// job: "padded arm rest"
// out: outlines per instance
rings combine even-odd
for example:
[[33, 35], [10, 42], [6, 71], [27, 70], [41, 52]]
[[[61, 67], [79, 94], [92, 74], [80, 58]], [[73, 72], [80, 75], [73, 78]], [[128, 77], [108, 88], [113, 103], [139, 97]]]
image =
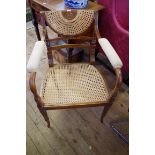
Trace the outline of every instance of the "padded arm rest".
[[109, 60], [113, 67], [113, 68], [117, 69], [115, 68], [121, 68], [123, 65], [121, 60], [116, 52], [110, 43], [106, 38], [99, 38], [98, 41], [104, 52]]
[[46, 51], [47, 51], [45, 42], [43, 41], [38, 41], [36, 42], [30, 57], [27, 65], [27, 70], [30, 72], [36, 72], [39, 66], [39, 63], [44, 50], [46, 49]]

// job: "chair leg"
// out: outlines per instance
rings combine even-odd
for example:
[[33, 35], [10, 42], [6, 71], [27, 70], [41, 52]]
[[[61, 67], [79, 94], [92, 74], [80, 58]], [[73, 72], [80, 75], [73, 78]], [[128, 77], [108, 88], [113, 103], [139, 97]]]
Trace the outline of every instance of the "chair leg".
[[37, 106], [40, 112], [44, 118], [47, 123], [47, 127], [50, 128], [50, 123], [49, 118], [47, 112], [40, 104], [40, 102], [38, 98], [36, 97], [34, 97], [35, 100], [37, 104]]
[[47, 123], [47, 127], [50, 128], [50, 123], [48, 115], [46, 110], [44, 109], [42, 109], [38, 107], [39, 109], [39, 110]]
[[101, 119], [100, 118], [101, 123], [103, 123], [103, 119], [109, 110], [112, 105], [113, 104], [109, 104], [105, 106], [104, 107], [104, 108], [102, 112]]

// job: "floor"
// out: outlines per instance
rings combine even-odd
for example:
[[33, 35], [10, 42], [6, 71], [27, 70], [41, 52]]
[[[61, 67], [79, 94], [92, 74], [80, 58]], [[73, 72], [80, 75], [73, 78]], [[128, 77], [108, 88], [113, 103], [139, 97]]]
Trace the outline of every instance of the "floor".
[[[38, 110], [32, 94], [29, 89], [28, 82], [29, 73], [27, 73], [27, 98], [26, 103], [27, 107], [26, 112], [27, 118], [26, 137], [27, 135], [26, 144], [26, 154], [29, 155], [128, 155], [128, 145], [123, 142], [112, 130], [109, 124], [111, 121], [120, 120], [124, 120], [128, 119], [128, 95], [128, 88], [124, 83], [116, 100], [108, 113], [105, 118], [103, 124], [100, 121], [100, 116], [103, 109], [102, 107], [92, 108], [77, 109], [67, 110], [57, 110], [49, 111], [48, 114], [50, 118], [51, 128], [47, 128], [46, 123]], [[26, 46], [27, 54], [27, 61], [33, 48], [34, 44], [37, 39], [33, 28], [29, 28], [31, 29], [27, 29], [27, 42]], [[47, 69], [47, 62], [46, 55], [42, 56], [40, 68], [38, 71], [37, 80], [37, 86], [39, 89], [41, 78], [42, 80], [43, 76]], [[113, 88], [114, 80], [114, 75], [107, 70], [102, 66], [100, 66], [103, 72], [110, 84], [109, 87]]]
[[26, 22], [26, 26], [27, 30], [33, 28], [34, 27], [32, 23], [32, 21], [28, 21], [30, 22]]

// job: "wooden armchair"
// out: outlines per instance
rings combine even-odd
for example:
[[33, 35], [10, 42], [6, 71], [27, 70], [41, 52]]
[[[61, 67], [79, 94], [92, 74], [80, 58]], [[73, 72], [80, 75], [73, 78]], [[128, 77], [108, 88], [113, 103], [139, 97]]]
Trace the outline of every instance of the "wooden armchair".
[[[86, 10], [67, 10], [63, 11], [50, 11], [42, 12], [43, 18], [43, 35], [41, 41], [37, 41], [35, 45], [26, 68], [31, 72], [30, 77], [29, 84], [38, 108], [41, 113], [46, 121], [48, 125], [46, 126], [50, 127], [50, 122], [47, 114], [47, 110], [61, 109], [76, 108], [91, 107], [100, 106], [104, 106], [101, 118], [101, 123], [103, 120], [103, 118], [111, 106], [119, 90], [121, 83], [122, 79], [121, 72], [122, 63], [120, 59], [115, 51], [107, 39], [101, 38], [98, 30], [98, 26], [97, 15], [94, 11]], [[93, 65], [95, 60], [95, 53], [96, 41], [97, 39], [102, 48], [112, 65], [115, 71], [116, 75], [116, 80], [115, 87], [110, 92], [106, 84], [106, 82], [103, 76], [97, 68]], [[69, 49], [68, 52], [69, 59], [73, 48], [85, 48], [89, 49], [89, 63], [73, 63], [57, 64], [53, 64], [52, 55], [52, 50], [57, 50], [63, 48]], [[46, 49], [49, 65], [49, 69], [43, 81], [40, 93], [40, 95], [37, 91], [35, 83], [37, 69], [39, 66], [39, 62], [41, 58], [42, 54]], [[45, 21], [50, 28], [58, 34], [58, 37], [51, 39], [48, 38]], [[67, 44], [59, 45], [54, 44], [58, 40], [63, 40]], [[89, 30], [92, 31], [91, 35], [87, 35]]]

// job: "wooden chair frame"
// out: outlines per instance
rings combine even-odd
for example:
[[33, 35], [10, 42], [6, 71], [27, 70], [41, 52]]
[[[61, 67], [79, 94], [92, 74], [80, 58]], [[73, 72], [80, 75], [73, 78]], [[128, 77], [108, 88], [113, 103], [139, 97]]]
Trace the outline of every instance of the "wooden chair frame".
[[[79, 47], [92, 49], [90, 51], [90, 65], [95, 63], [91, 60], [96, 60], [95, 59], [95, 54], [96, 40], [101, 38], [98, 27], [98, 20], [97, 22], [98, 16], [97, 18], [98, 14], [96, 12], [95, 14], [95, 18], [93, 23], [94, 31], [94, 35], [90, 37], [91, 36], [84, 36], [79, 35], [75, 37], [76, 36], [59, 36], [53, 39], [49, 39], [47, 33], [46, 26], [44, 18], [43, 19], [43, 33], [42, 40], [44, 40], [45, 41], [47, 46], [48, 52], [49, 67], [51, 67], [53, 66], [52, 55], [50, 51], [54, 49], [67, 48], [72, 48]], [[109, 99], [105, 102], [103, 103], [85, 104], [81, 103], [65, 105], [61, 105], [55, 106], [57, 105], [46, 106], [39, 95], [37, 91], [35, 82], [36, 80], [36, 72], [31, 72], [29, 80], [29, 83], [30, 89], [34, 96], [34, 98], [37, 104], [37, 106], [39, 110], [43, 116], [46, 122], [47, 122], [47, 126], [50, 127], [50, 123], [49, 118], [47, 114], [47, 110], [64, 109], [76, 108], [93, 107], [100, 106], [104, 106], [104, 108], [101, 117], [101, 122], [103, 122], [103, 119], [106, 114], [112, 105], [116, 96], [117, 95], [121, 85], [122, 81], [122, 77], [121, 68], [114, 68], [114, 69], [116, 76], [115, 86], [111, 92]], [[85, 44], [73, 44], [59, 45], [51, 47], [48, 46], [50, 41], [65, 40], [71, 40], [69, 39], [76, 40], [81, 40], [90, 41], [90, 46]], [[42, 13], [44, 17], [44, 12], [42, 12]], [[94, 57], [93, 59], [91, 59], [91, 57]]]

